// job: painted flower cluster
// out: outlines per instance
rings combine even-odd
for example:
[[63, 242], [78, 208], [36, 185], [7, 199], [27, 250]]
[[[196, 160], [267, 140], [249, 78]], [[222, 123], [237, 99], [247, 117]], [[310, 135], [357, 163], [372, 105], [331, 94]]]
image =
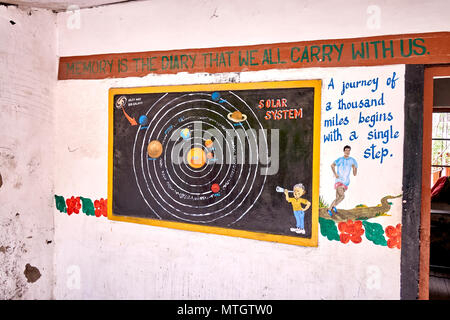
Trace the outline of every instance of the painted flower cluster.
[[374, 222], [369, 222], [366, 220], [355, 220], [357, 221], [349, 220], [340, 222], [336, 224], [333, 220], [321, 218], [319, 218], [320, 226], [320, 233], [330, 241], [339, 241], [344, 244], [350, 243], [358, 244], [362, 242], [364, 237], [368, 240], [376, 245], [385, 246], [392, 249], [401, 249], [401, 224], [397, 224], [396, 226], [388, 226], [384, 229], [381, 224]]
[[341, 222], [338, 224], [338, 228], [341, 233], [340, 236], [340, 241], [343, 243], [349, 243], [347, 242], [351, 241], [354, 243], [358, 243], [362, 242], [362, 238], [360, 237], [364, 234], [364, 230], [362, 227], [362, 221], [358, 220], [354, 222], [351, 220], [346, 221], [348, 222]]
[[394, 228], [394, 226], [390, 226], [386, 227], [385, 232], [388, 238], [387, 242], [387, 246], [390, 248], [396, 248], [401, 249], [401, 224], [397, 224]]
[[[340, 232], [340, 241], [345, 244], [350, 241], [356, 244], [362, 242], [362, 235], [366, 232], [363, 228], [363, 222], [359, 220], [353, 222], [351, 219], [347, 221], [338, 223], [338, 228]], [[385, 233], [388, 238], [386, 245], [390, 248], [396, 248], [401, 249], [401, 224], [397, 224], [396, 226], [389, 226], [385, 228]], [[374, 242], [373, 239], [368, 236], [368, 239]], [[367, 223], [365, 228], [368, 228]]]
[[[363, 241], [363, 237], [377, 245], [386, 246], [392, 249], [401, 249], [401, 243], [402, 227], [400, 223], [395, 226], [388, 226], [384, 228], [378, 223], [370, 222], [363, 220], [358, 220], [354, 221], [350, 220], [340, 222], [336, 225], [334, 221], [327, 219], [319, 218], [321, 234], [331, 241], [336, 240], [344, 244], [351, 243], [358, 244]], [[80, 210], [87, 215], [99, 217], [107, 217], [107, 199], [101, 198], [93, 201], [88, 198], [72, 196], [66, 199], [62, 196], [55, 195], [56, 208], [61, 212], [71, 215], [74, 213], [79, 214]]]
[[106, 199], [100, 198], [102, 199], [96, 200], [94, 201], [95, 215], [95, 216], [99, 217], [102, 216], [107, 217], [107, 199]]
[[71, 198], [67, 199], [66, 200], [67, 210], [67, 214], [70, 215], [73, 213], [78, 214], [81, 207], [80, 197], [76, 197], [76, 199], [73, 195]]
[[64, 196], [55, 195], [55, 200], [56, 208], [61, 212], [69, 214], [67, 215], [77, 214], [81, 211], [89, 216], [93, 216], [100, 217], [102, 216], [107, 217], [107, 199], [103, 199], [103, 198], [92, 201], [90, 198], [80, 197], [81, 196], [75, 197], [73, 196], [64, 200]]

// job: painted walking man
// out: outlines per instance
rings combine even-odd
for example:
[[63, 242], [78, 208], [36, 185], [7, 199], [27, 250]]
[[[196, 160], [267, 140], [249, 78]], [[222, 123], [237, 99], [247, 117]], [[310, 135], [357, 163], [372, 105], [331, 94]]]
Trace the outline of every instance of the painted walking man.
[[346, 145], [343, 150], [345, 155], [337, 159], [332, 163], [331, 168], [336, 179], [335, 182], [336, 195], [336, 199], [332, 203], [328, 210], [328, 214], [331, 216], [337, 212], [336, 206], [345, 199], [345, 193], [350, 183], [350, 176], [352, 172], [355, 177], [356, 175], [358, 166], [356, 160], [350, 156], [351, 146]]
[[[305, 234], [304, 223], [304, 219], [305, 211], [308, 210], [311, 204], [307, 199], [301, 197], [306, 193], [304, 185], [300, 183], [293, 186], [293, 192], [294, 196], [293, 198], [289, 197], [287, 189], [283, 190], [286, 198], [286, 201], [292, 204], [294, 216], [296, 220], [296, 228], [291, 228], [290, 230], [297, 233], [301, 234]], [[301, 206], [304, 205], [304, 207]]]

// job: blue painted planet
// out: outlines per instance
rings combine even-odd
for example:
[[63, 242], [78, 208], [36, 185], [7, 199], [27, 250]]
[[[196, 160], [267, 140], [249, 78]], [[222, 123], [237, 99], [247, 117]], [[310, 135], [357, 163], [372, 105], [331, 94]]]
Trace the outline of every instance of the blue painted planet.
[[191, 134], [189, 129], [187, 128], [185, 128], [180, 131], [180, 136], [185, 140], [190, 138]]
[[138, 118], [140, 119], [138, 120], [140, 125], [143, 126], [147, 125], [149, 121], [148, 122], [148, 117], [146, 115], [142, 115]]
[[211, 95], [212, 100], [219, 103], [223, 103], [227, 101], [223, 99], [222, 99], [219, 92], [213, 92]]
[[212, 100], [215, 101], [219, 101], [220, 99], [220, 93], [218, 92], [213, 92], [211, 96]]

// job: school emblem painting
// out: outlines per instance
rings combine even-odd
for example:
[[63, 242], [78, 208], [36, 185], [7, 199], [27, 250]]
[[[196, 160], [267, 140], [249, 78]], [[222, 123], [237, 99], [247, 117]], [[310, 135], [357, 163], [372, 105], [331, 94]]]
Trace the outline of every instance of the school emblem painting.
[[319, 205], [320, 91], [321, 81], [287, 81], [273, 82], [110, 89], [108, 219], [160, 226], [308, 246], [317, 246]]

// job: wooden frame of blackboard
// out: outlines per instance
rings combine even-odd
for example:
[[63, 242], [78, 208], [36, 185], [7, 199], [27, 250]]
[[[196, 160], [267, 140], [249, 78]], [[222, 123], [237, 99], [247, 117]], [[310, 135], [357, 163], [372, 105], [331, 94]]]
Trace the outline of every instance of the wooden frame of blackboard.
[[[108, 195], [107, 216], [110, 220], [135, 223], [190, 231], [230, 236], [258, 240], [282, 243], [295, 245], [316, 247], [318, 242], [319, 186], [320, 164], [320, 137], [321, 95], [322, 80], [294, 80], [287, 81], [214, 84], [159, 86], [123, 88], [110, 88], [109, 92], [108, 115], [109, 113], [108, 146]], [[114, 96], [120, 94], [134, 94], [157, 93], [209, 91], [234, 90], [271, 89], [276, 89], [290, 88], [313, 88], [314, 92], [313, 166], [312, 167], [312, 190], [311, 213], [312, 217], [311, 234], [311, 238], [306, 238], [249, 231], [227, 228], [201, 225], [163, 220], [135, 217], [117, 215], [112, 211], [113, 197], [113, 170], [114, 112]]]

